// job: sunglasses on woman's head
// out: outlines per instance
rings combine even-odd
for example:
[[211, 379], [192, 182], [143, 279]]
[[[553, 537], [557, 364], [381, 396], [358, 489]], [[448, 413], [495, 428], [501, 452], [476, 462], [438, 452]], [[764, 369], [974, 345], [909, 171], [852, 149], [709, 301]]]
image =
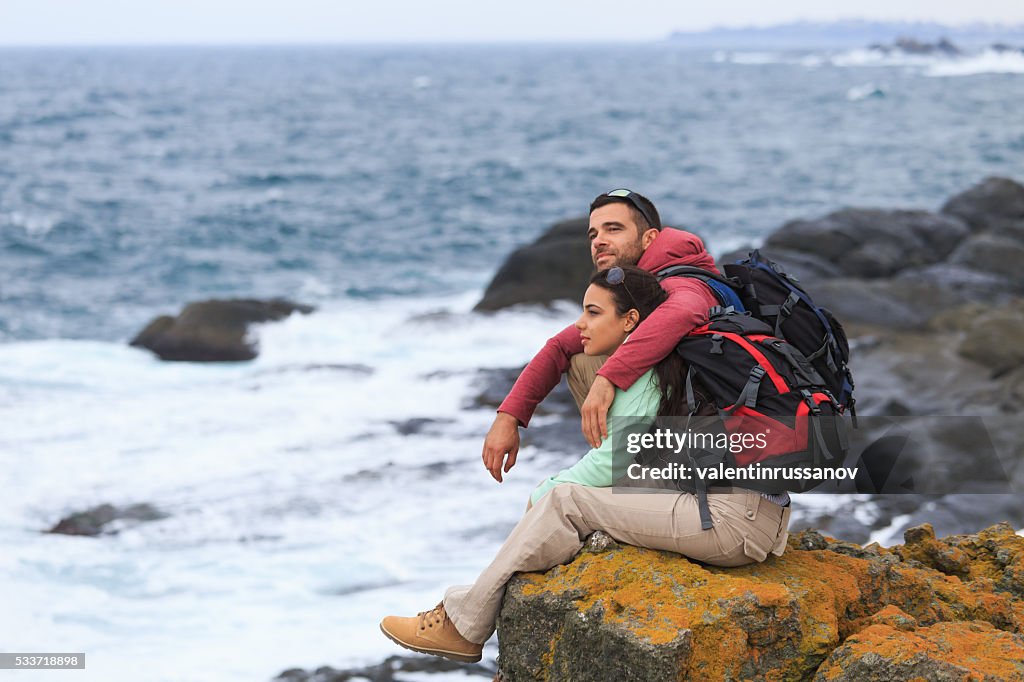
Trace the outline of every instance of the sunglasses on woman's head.
[[639, 309], [633, 296], [625, 283], [625, 272], [622, 267], [615, 266], [606, 271], [606, 282], [610, 285], [615, 286], [622, 285], [633, 304], [634, 308]]

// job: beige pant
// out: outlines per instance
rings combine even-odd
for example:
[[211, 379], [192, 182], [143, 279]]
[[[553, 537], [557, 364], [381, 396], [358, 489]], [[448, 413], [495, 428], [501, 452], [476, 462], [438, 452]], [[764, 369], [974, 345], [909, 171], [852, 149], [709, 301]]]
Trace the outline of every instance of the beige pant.
[[643, 547], [676, 552], [706, 563], [721, 566], [737, 566], [764, 560], [768, 553], [782, 555], [786, 542], [790, 510], [764, 499], [756, 492], [708, 494], [714, 528], [702, 531], [695, 495], [689, 493], [629, 492], [560, 483], [524, 515], [490, 564], [473, 585], [452, 587], [444, 595], [445, 610], [461, 634], [472, 642], [483, 643], [493, 632], [507, 582], [515, 572], [545, 570], [571, 560], [581, 548], [586, 537], [596, 530], [602, 530], [618, 541]]
[[608, 355], [590, 356], [581, 353], [571, 356], [570, 366], [567, 372], [567, 379], [568, 387], [578, 407], [581, 408], [583, 403], [591, 388], [596, 378], [597, 372], [607, 359]]

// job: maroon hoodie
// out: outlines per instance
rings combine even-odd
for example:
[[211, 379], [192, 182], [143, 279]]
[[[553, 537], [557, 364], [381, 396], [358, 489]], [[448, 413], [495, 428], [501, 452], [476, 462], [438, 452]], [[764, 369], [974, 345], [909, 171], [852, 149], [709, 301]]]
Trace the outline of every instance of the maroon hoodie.
[[[694, 278], [672, 277], [664, 280], [662, 286], [668, 294], [668, 299], [652, 312], [607, 361], [597, 373], [625, 391], [642, 375], [670, 353], [682, 337], [707, 320], [707, 311], [719, 302], [706, 284]], [[549, 340], [525, 368], [498, 410], [515, 416], [523, 426], [527, 426], [537, 406], [558, 383], [569, 366], [571, 356], [584, 351], [579, 331], [571, 324]], [[671, 228], [663, 228], [641, 258], [637, 265], [653, 273], [674, 265], [694, 266], [718, 273], [714, 260], [697, 235]]]

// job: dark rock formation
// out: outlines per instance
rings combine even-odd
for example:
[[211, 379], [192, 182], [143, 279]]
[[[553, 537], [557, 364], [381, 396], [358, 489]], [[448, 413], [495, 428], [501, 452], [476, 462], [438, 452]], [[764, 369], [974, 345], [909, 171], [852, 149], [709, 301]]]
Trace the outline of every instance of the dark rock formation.
[[920, 211], [861, 209], [847, 208], [814, 220], [796, 220], [785, 224], [765, 240], [764, 250], [772, 254], [777, 250], [809, 253], [830, 263], [833, 275], [866, 278], [877, 278], [890, 276], [903, 269], [932, 264], [943, 260], [970, 231], [966, 224], [958, 218]]
[[949, 199], [941, 209], [941, 213], [959, 218], [967, 223], [975, 231], [1009, 232], [1019, 235], [1024, 232], [1024, 186], [1008, 178], [990, 177], [972, 188]]
[[399, 434], [404, 436], [430, 434], [434, 434], [438, 432], [437, 427], [451, 423], [455, 420], [447, 419], [440, 419], [421, 417], [416, 417], [409, 419], [389, 422]]
[[307, 314], [313, 311], [313, 307], [280, 299], [265, 300], [245, 299], [211, 300], [188, 304], [177, 317], [161, 316], [154, 319], [130, 342], [131, 346], [146, 348], [158, 355], [162, 360], [207, 362], [252, 360], [258, 353], [256, 344], [245, 337], [249, 324], [280, 320], [296, 311]]
[[100, 505], [82, 512], [74, 513], [62, 519], [46, 532], [71, 535], [97, 536], [103, 534], [116, 534], [123, 526], [162, 519], [168, 516], [151, 505], [143, 503], [119, 508], [109, 504]]
[[381, 663], [358, 668], [339, 670], [326, 665], [311, 671], [295, 668], [284, 671], [274, 678], [274, 682], [401, 682], [414, 678], [418, 680], [435, 673], [443, 680], [451, 680], [454, 673], [461, 673], [459, 679], [464, 679], [468, 682], [475, 680], [492, 680], [495, 673], [494, 668], [484, 664], [473, 664], [459, 663], [436, 657], [420, 656], [391, 656]]
[[936, 540], [929, 527], [908, 530], [906, 545], [889, 549], [837, 541], [813, 530], [791, 535], [786, 554], [751, 566], [727, 569], [705, 566], [675, 554], [604, 543], [603, 549], [589, 545], [572, 563], [541, 573], [520, 574], [511, 581], [498, 622], [501, 677], [505, 680], [727, 680], [816, 680], [1021, 679], [1024, 674], [1024, 540], [1007, 525], [997, 525], [973, 535]]
[[908, 37], [900, 37], [892, 45], [876, 44], [871, 45], [869, 49], [880, 51], [886, 54], [894, 53], [901, 53], [907, 55], [926, 56], [937, 55], [951, 57], [961, 55], [962, 51], [947, 38], [942, 38], [934, 43], [922, 42], [916, 39]]
[[488, 286], [482, 299], [474, 308], [479, 311], [491, 311], [521, 303], [549, 303], [560, 299], [581, 300], [593, 268], [586, 232], [589, 223], [587, 217], [558, 222], [535, 241], [514, 251], [506, 260]]
[[1003, 43], [993, 43], [989, 48], [990, 50], [999, 54], [1024, 54], [1024, 48], [1020, 48]]
[[1018, 299], [1006, 305], [996, 306], [973, 304], [946, 311], [931, 320], [930, 327], [935, 332], [954, 332], [959, 355], [990, 369], [994, 378], [998, 378], [1024, 366], [1024, 299]]
[[[831, 309], [844, 323], [855, 322], [884, 327], [923, 328], [934, 315], [969, 302], [1002, 303], [1024, 294], [1024, 270], [1017, 265], [1024, 260], [1024, 186], [1005, 178], [990, 178], [947, 201], [940, 212], [863, 209], [847, 208], [816, 219], [790, 221], [766, 238], [761, 253], [781, 264], [790, 273], [798, 276], [819, 304]], [[730, 262], [746, 256], [746, 248], [724, 255], [720, 262]]]

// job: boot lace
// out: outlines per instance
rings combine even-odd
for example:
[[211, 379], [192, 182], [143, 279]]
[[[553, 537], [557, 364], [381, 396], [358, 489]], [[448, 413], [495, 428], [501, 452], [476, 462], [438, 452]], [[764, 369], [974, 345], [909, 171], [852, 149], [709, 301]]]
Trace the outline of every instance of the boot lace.
[[447, 618], [442, 601], [435, 607], [428, 611], [418, 613], [419, 620], [418, 625], [421, 630], [442, 624]]

